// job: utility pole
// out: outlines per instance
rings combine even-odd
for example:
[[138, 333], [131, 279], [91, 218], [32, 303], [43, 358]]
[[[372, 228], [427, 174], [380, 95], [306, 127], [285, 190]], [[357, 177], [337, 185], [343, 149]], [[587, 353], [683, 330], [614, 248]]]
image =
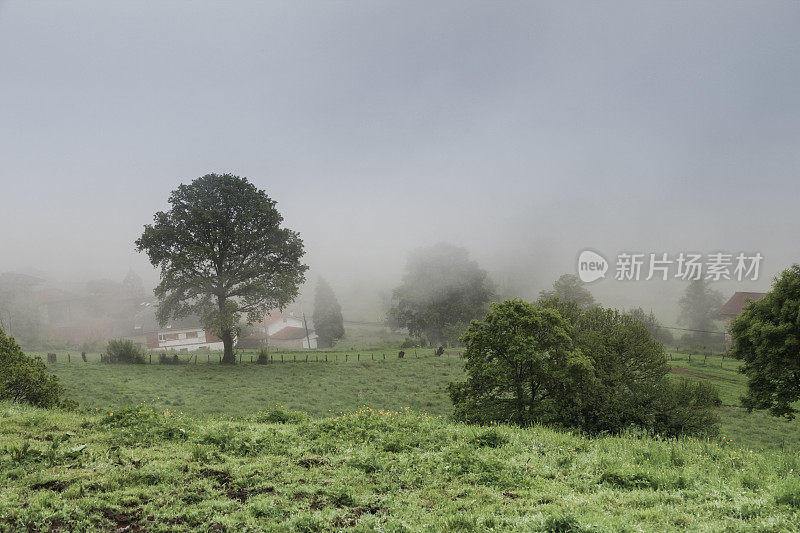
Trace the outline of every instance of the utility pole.
[[306, 318], [304, 312], [303, 314], [303, 318], [304, 326], [306, 331], [307, 341], [308, 348], [311, 349], [310, 340], [309, 330], [307, 324]]

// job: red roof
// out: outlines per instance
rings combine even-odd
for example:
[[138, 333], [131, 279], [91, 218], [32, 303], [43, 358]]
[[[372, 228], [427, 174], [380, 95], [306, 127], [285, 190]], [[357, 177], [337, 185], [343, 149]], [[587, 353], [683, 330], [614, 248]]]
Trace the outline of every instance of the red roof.
[[728, 317], [734, 317], [740, 315], [747, 304], [752, 301], [757, 301], [763, 298], [767, 293], [755, 292], [735, 292], [733, 296], [720, 308], [719, 314]]
[[288, 326], [275, 333], [270, 336], [271, 339], [282, 340], [290, 340], [301, 339], [305, 337], [306, 333], [305, 328]]

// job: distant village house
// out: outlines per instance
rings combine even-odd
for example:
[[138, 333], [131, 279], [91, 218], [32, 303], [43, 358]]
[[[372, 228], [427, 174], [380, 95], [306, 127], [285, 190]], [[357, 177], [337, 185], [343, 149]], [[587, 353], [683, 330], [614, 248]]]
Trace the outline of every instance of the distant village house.
[[741, 314], [745, 306], [750, 302], [762, 299], [767, 293], [755, 292], [735, 292], [731, 298], [720, 308], [719, 314], [725, 322], [725, 335], [726, 347], [730, 347], [732, 340], [729, 333], [729, 328], [731, 320]]

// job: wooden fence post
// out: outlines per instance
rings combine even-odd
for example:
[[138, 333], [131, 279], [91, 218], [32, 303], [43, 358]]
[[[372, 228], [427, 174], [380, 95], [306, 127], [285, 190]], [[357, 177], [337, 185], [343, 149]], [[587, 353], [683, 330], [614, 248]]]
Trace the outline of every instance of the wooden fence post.
[[71, 363], [71, 358], [70, 353], [66, 354], [68, 355], [68, 363]]
[[149, 356], [149, 364], [152, 364], [152, 353], [150, 353]]

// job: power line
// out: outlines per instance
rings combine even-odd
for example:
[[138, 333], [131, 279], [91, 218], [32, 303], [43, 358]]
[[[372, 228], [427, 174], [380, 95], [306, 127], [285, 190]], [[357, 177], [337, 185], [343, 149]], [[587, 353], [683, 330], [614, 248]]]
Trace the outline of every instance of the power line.
[[664, 326], [659, 325], [658, 328], [675, 330], [704, 333], [725, 335], [727, 332], [713, 331], [703, 330], [684, 328]]

